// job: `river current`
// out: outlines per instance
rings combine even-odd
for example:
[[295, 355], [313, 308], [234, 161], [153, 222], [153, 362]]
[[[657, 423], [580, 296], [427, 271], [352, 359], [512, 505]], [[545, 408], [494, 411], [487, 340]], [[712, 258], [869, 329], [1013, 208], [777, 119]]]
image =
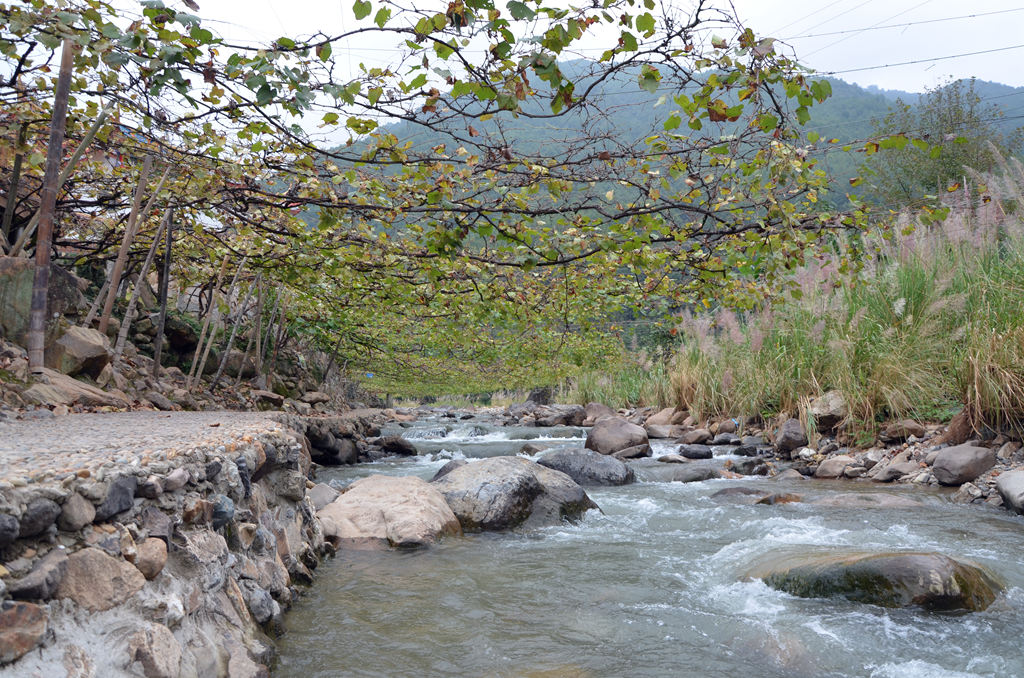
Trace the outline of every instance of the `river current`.
[[[1024, 678], [1024, 564], [1021, 553], [1024, 520], [1001, 509], [953, 504], [945, 493], [910, 487], [890, 488], [872, 483], [754, 478], [683, 483], [662, 482], [668, 466], [650, 459], [636, 464], [637, 484], [586, 490], [603, 511], [590, 511], [580, 523], [523, 532], [467, 535], [416, 551], [342, 551], [319, 567], [315, 586], [288, 613], [273, 678], [402, 677], [600, 678], [633, 676], [953, 678], [980, 676]], [[883, 608], [839, 600], [801, 599], [742, 577], [758, 560], [792, 549], [817, 551], [861, 549], [935, 551], [988, 566], [1006, 584], [1006, 592], [983, 613], [943, 614]], [[401, 433], [417, 445], [421, 456], [321, 471], [318, 480], [346, 482], [375, 473], [429, 477], [448, 460], [518, 453], [524, 443], [582, 447], [585, 429], [497, 428], [483, 423], [428, 420], [384, 433]], [[746, 505], [710, 498], [718, 490], [741, 485], [813, 498], [843, 492], [893, 492], [920, 500], [921, 506], [895, 509], [836, 508], [806, 504]], [[673, 451], [669, 444], [655, 443], [654, 457]]]

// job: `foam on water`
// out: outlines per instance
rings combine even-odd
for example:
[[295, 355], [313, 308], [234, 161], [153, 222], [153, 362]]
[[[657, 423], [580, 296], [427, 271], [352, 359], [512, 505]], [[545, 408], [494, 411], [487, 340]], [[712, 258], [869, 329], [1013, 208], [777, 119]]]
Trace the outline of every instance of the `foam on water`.
[[870, 665], [865, 668], [871, 670], [870, 677], [875, 678], [985, 678], [983, 674], [950, 670], [940, 665], [920, 660], [911, 660], [909, 661], [888, 663], [878, 666]]

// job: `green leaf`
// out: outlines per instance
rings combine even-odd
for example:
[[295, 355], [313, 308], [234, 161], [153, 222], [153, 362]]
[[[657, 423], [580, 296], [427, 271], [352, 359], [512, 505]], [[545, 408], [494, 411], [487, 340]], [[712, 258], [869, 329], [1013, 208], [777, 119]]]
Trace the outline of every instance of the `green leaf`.
[[758, 118], [758, 124], [763, 133], [770, 133], [778, 127], [779, 121], [775, 115], [765, 114]]
[[417, 89], [423, 86], [427, 81], [427, 76], [423, 73], [419, 73], [408, 85], [409, 89]]
[[507, 7], [513, 19], [518, 20], [528, 20], [532, 19], [536, 16], [535, 12], [524, 3], [517, 0], [513, 0], [507, 3]]
[[636, 37], [631, 33], [627, 31], [623, 31], [620, 37], [620, 41], [624, 49], [628, 51], [636, 51], [638, 48], [638, 43]]
[[820, 133], [813, 131], [807, 133], [807, 139], [809, 143], [816, 143], [820, 138]]
[[332, 51], [332, 46], [330, 42], [326, 42], [321, 45], [317, 48], [317, 55], [320, 60], [326, 62], [330, 58]]
[[277, 92], [267, 84], [263, 84], [256, 93], [257, 101], [257, 105], [264, 106], [272, 102]]
[[361, 20], [369, 16], [372, 10], [372, 4], [367, 0], [356, 0], [353, 6], [353, 12], [357, 20]]
[[334, 112], [328, 112], [323, 117], [323, 122], [326, 124], [333, 124], [337, 122], [339, 118], [338, 114]]
[[374, 19], [374, 23], [380, 27], [383, 28], [387, 23], [390, 19], [392, 12], [390, 8], [381, 8], [376, 14]]
[[648, 12], [637, 17], [635, 21], [635, 26], [637, 30], [649, 37], [655, 32], [656, 21], [652, 14]]

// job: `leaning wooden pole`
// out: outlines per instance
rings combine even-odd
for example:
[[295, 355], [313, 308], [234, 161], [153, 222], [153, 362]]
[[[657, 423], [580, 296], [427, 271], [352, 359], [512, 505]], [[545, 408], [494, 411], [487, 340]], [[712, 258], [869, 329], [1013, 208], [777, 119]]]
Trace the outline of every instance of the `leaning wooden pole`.
[[[244, 298], [233, 317], [232, 327], [228, 341], [226, 345], [217, 371], [210, 387], [211, 391], [217, 386], [225, 370], [226, 366], [242, 317], [248, 309], [249, 301], [255, 288], [259, 285], [261, 278], [261, 274], [258, 274], [256, 280], [249, 288]], [[240, 367], [240, 372], [244, 367], [244, 358], [243, 363]]]
[[158, 226], [146, 258], [140, 271], [121, 324], [115, 346], [113, 359], [117, 360], [122, 355], [129, 331], [134, 318], [135, 312], [142, 289], [146, 282], [146, 277], [153, 262], [163, 234], [163, 230], [167, 224], [169, 214], [164, 216]]
[[[78, 162], [102, 126], [116, 102], [111, 101], [99, 114], [60, 174], [57, 184], [58, 192], [69, 178]], [[28, 239], [36, 229], [42, 212], [37, 211], [32, 217], [27, 225], [21, 232], [16, 242], [11, 249], [10, 256], [19, 256]]]
[[143, 196], [153, 161], [151, 156], [147, 155], [144, 161], [131, 210], [120, 249], [116, 258], [113, 270], [110, 277], [111, 281], [100, 318], [98, 330], [105, 335], [109, 323], [113, 307], [120, 285], [121, 278], [131, 243], [134, 236], [134, 231], [141, 207]]
[[[200, 334], [187, 379], [187, 387], [191, 388], [194, 376], [200, 360], [200, 356], [204, 356], [203, 351], [207, 333], [210, 328], [211, 321], [214, 315], [217, 311], [216, 307], [218, 291], [226, 273], [229, 262], [229, 257], [225, 255], [223, 258], [222, 263], [213, 288], [211, 291], [211, 301]], [[205, 356], [203, 360], [205, 363]]]
[[47, 301], [53, 224], [63, 147], [67, 109], [71, 82], [71, 72], [75, 47], [71, 39], [64, 40], [54, 104], [41, 198], [40, 219], [37, 240], [33, 289], [27, 342], [29, 366], [32, 373], [41, 373], [44, 365], [45, 328], [47, 315]]
[[7, 198], [2, 225], [3, 245], [5, 249], [9, 246], [9, 240], [11, 236], [11, 228], [18, 195], [21, 171], [24, 157], [23, 148], [27, 139], [28, 124], [20, 124], [18, 134], [17, 149], [13, 164], [11, 178], [8, 188]]
[[159, 315], [154, 343], [154, 357], [152, 369], [152, 376], [158, 380], [161, 362], [167, 311], [168, 292], [174, 227], [172, 208], [168, 208], [166, 215], [168, 225], [165, 234], [166, 239], [164, 256], [159, 287]]

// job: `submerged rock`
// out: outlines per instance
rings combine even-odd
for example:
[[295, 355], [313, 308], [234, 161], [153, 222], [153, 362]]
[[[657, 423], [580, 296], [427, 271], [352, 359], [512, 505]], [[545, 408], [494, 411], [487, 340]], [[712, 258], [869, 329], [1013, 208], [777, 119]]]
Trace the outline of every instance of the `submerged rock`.
[[839, 493], [820, 498], [809, 502], [814, 505], [843, 508], [901, 508], [920, 507], [922, 503], [914, 499], [893, 494], [875, 492], [873, 493]]
[[790, 554], [771, 557], [747, 573], [747, 578], [760, 578], [768, 585], [796, 596], [822, 598], [841, 597], [851, 601], [889, 607], [920, 607], [933, 611], [956, 610], [980, 611], [987, 608], [1003, 588], [995, 577], [979, 566], [936, 553], [859, 553]]
[[522, 526], [533, 527], [558, 523], [562, 520], [574, 520], [579, 518], [589, 509], [598, 508], [579, 484], [565, 474], [520, 457], [499, 456], [473, 462], [457, 468], [433, 483], [443, 495], [465, 530], [502, 530]]
[[537, 463], [541, 465], [564, 473], [582, 486], [594, 485], [613, 486], [628, 484], [634, 482], [634, 472], [622, 461], [614, 457], [600, 454], [592, 450], [561, 450], [549, 453], [540, 458]]

